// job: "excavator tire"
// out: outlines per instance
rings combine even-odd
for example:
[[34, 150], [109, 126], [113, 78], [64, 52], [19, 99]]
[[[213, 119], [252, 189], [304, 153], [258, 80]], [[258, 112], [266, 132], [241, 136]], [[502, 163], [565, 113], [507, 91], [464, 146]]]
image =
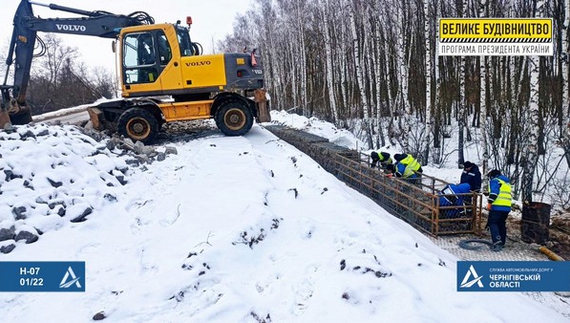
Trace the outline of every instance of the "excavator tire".
[[252, 128], [254, 117], [250, 109], [245, 102], [238, 100], [230, 100], [221, 104], [217, 110], [215, 120], [218, 127], [226, 136], [241, 136], [248, 132]]
[[121, 114], [118, 119], [117, 126], [119, 133], [126, 137], [130, 138], [134, 141], [140, 141], [146, 144], [151, 143], [156, 137], [159, 131], [159, 126], [158, 121], [152, 113], [142, 108], [130, 108]]

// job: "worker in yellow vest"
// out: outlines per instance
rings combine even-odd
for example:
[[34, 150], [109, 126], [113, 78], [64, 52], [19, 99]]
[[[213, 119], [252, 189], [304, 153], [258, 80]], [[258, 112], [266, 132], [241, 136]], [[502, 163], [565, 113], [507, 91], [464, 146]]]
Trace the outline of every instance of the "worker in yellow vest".
[[420, 175], [423, 171], [419, 162], [410, 154], [395, 154], [394, 157], [396, 161], [395, 166], [395, 174], [397, 177], [413, 179], [419, 179]]
[[493, 244], [492, 249], [494, 251], [501, 251], [505, 244], [507, 236], [506, 220], [511, 210], [512, 197], [510, 180], [498, 170], [494, 169], [488, 173], [489, 183], [489, 190], [488, 203], [487, 207], [489, 211], [488, 223]]
[[384, 152], [378, 152], [375, 151], [371, 152], [371, 158], [372, 160], [371, 167], [374, 168], [378, 166], [380, 169], [385, 170], [389, 169], [393, 162], [390, 153]]

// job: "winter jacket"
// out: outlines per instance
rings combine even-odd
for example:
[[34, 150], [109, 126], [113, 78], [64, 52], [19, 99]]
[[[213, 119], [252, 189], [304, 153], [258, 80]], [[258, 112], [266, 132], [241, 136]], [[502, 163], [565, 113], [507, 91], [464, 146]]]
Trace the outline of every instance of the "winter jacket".
[[373, 168], [377, 166], [378, 162], [380, 162], [379, 167], [385, 169], [389, 167], [387, 166], [393, 163], [393, 161], [390, 154], [385, 152], [376, 152], [371, 154], [373, 161], [371, 165]]
[[383, 152], [382, 151], [379, 155], [379, 159], [381, 163], [386, 164], [392, 164], [393, 162], [392, 158], [391, 158], [389, 153]]
[[488, 201], [491, 205], [491, 211], [497, 211], [510, 212], [511, 208], [512, 199], [511, 192], [511, 186], [510, 181], [506, 176], [500, 175], [496, 177], [491, 179], [489, 185], [489, 192]]
[[470, 186], [472, 191], [480, 192], [481, 188], [481, 174], [477, 165], [473, 165], [469, 171], [465, 170], [461, 173], [460, 183], [468, 183]]
[[415, 173], [416, 172], [422, 173], [421, 165], [416, 159], [412, 157], [409, 153], [406, 157], [398, 161], [396, 165], [396, 176], [406, 178], [412, 178], [411, 179], [420, 177], [421, 176]]

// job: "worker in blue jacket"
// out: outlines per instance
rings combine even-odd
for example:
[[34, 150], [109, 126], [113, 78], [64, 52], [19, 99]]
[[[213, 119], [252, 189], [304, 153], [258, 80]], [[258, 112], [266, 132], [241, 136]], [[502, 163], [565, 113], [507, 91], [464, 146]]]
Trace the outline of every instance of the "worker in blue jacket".
[[449, 184], [444, 187], [440, 192], [439, 197], [439, 205], [444, 207], [451, 206], [457, 206], [457, 208], [449, 209], [442, 209], [442, 212], [440, 213], [440, 217], [447, 218], [456, 218], [465, 216], [467, 212], [467, 208], [465, 206], [465, 199], [468, 195], [460, 195], [463, 194], [467, 194], [471, 192], [471, 186], [467, 183], [462, 183], [460, 184]]
[[493, 244], [492, 249], [494, 251], [500, 251], [504, 247], [507, 237], [506, 220], [511, 210], [512, 197], [510, 180], [498, 170], [494, 169], [488, 173], [489, 183], [489, 192], [487, 209], [489, 210], [488, 223]]
[[463, 163], [463, 171], [460, 178], [460, 183], [468, 183], [470, 186], [472, 191], [480, 192], [482, 180], [481, 179], [481, 174], [479, 170], [478, 166], [471, 162], [467, 161]]
[[421, 164], [410, 154], [395, 154], [394, 157], [396, 161], [395, 166], [395, 175], [398, 177], [410, 179], [420, 179], [422, 171]]

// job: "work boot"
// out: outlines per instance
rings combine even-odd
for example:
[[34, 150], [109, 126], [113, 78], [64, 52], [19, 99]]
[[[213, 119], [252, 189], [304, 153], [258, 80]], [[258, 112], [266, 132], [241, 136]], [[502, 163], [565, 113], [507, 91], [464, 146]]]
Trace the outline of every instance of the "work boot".
[[495, 252], [499, 252], [502, 251], [502, 250], [504, 246], [501, 242], [496, 242], [496, 244], [495, 242], [491, 248], [491, 250]]

